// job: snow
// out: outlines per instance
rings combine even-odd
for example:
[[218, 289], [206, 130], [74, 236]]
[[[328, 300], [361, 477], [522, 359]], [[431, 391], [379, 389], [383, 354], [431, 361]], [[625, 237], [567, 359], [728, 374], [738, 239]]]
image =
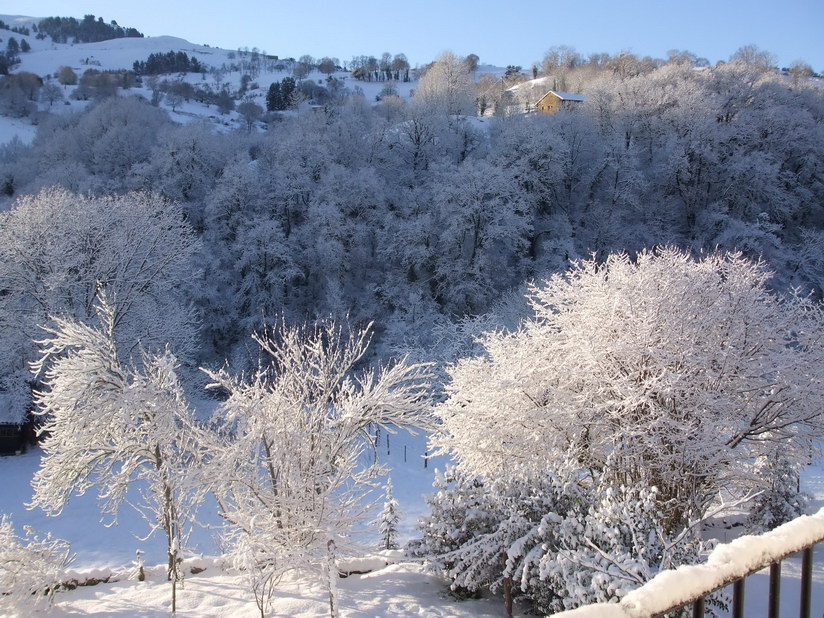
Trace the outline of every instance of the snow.
[[550, 86], [556, 79], [552, 76], [547, 76], [525, 81], [517, 84], [507, 89], [507, 91], [516, 94], [520, 93], [522, 91], [527, 91], [529, 96], [534, 96], [535, 90], [539, 90], [543, 94], [539, 95], [542, 96], [548, 92]]
[[[472, 617], [496, 617], [502, 614], [501, 602], [496, 599], [458, 601], [443, 597], [443, 585], [436, 576], [422, 574], [420, 565], [405, 563], [389, 566], [379, 571], [363, 575], [353, 575], [338, 581], [342, 615], [353, 618], [371, 618], [379, 616]], [[127, 581], [82, 588], [60, 595], [52, 610], [34, 615], [63, 616], [134, 616], [153, 617], [169, 616], [170, 592], [168, 583], [156, 577], [149, 577], [145, 582]], [[188, 576], [183, 589], [178, 592], [177, 615], [183, 617], [229, 616], [234, 617], [258, 616], [259, 612], [242, 577], [237, 574], [210, 569], [202, 573]], [[328, 600], [323, 586], [292, 575], [275, 589], [273, 606], [267, 615], [301, 618], [329, 616]]]
[[562, 100], [583, 102], [587, 99], [584, 95], [578, 94], [566, 93], [568, 92], [550, 91]]
[[25, 144], [31, 143], [36, 134], [37, 127], [27, 118], [12, 118], [4, 116], [0, 116], [0, 145], [6, 144], [12, 141], [15, 137]]
[[[230, 62], [229, 55], [230, 51], [194, 44], [184, 39], [172, 36], [138, 37], [127, 37], [91, 43], [61, 44], [52, 42], [50, 38], [38, 40], [33, 37], [25, 37], [32, 47], [30, 52], [20, 54], [20, 64], [14, 67], [14, 72], [26, 71], [42, 76], [55, 74], [60, 66], [70, 66], [79, 74], [88, 68], [103, 70], [131, 69], [136, 60], [145, 60], [151, 53], [165, 53], [169, 51], [183, 51], [209, 65], [219, 66], [225, 62]], [[9, 33], [13, 36], [21, 36]]]

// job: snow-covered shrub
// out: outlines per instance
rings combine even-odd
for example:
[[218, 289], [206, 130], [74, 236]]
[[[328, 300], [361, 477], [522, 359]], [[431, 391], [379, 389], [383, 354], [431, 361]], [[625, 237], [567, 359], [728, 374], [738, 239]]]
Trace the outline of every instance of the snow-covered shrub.
[[[419, 528], [423, 536], [410, 542], [406, 549], [408, 556], [426, 559], [430, 570], [455, 579], [453, 572], [456, 562], [455, 552], [481, 535], [492, 532], [501, 516], [480, 478], [462, 472], [460, 468], [448, 465], [443, 472], [436, 470], [434, 484], [438, 491], [426, 497], [430, 513], [419, 521]], [[482, 577], [476, 577], [477, 585], [453, 585], [452, 590], [459, 596], [472, 595], [480, 587], [490, 585], [497, 575], [493, 573]]]
[[531, 603], [537, 611], [550, 613], [594, 602], [616, 601], [651, 578], [660, 570], [696, 562], [704, 547], [697, 537], [697, 528], [690, 528], [673, 537], [661, 526], [665, 518], [656, 501], [655, 488], [636, 487], [612, 489], [607, 483], [580, 484], [570, 475], [542, 481], [495, 480], [487, 482], [452, 467], [436, 477], [437, 492], [427, 499], [433, 513], [421, 521], [422, 538], [409, 544], [408, 552], [427, 561], [427, 568], [448, 578], [451, 590], [458, 596], [470, 596], [485, 588], [499, 591], [508, 577], [513, 594]]
[[[466, 481], [436, 493], [418, 550], [456, 586], [494, 588], [507, 577], [543, 611], [554, 611], [596, 601], [615, 601], [662, 569], [697, 561], [701, 553], [700, 524], [726, 495], [739, 505], [763, 490], [753, 511], [766, 527], [796, 515], [804, 502], [797, 497], [797, 469], [815, 453], [815, 440], [824, 434], [821, 385], [823, 311], [808, 298], [776, 295], [767, 288], [769, 271], [737, 254], [711, 255], [698, 260], [678, 249], [662, 248], [632, 256], [622, 254], [581, 262], [531, 292], [535, 315], [513, 333], [489, 332], [483, 339], [484, 352], [450, 366], [446, 400], [436, 408], [442, 430], [433, 436], [434, 446], [458, 461]], [[482, 523], [468, 528], [464, 521]]]
[[8, 516], [4, 515], [0, 519], [0, 613], [15, 615], [23, 610], [30, 611], [34, 607], [44, 604], [51, 604], [54, 593], [61, 589], [63, 575], [73, 559], [67, 542], [47, 535], [43, 537], [38, 536], [29, 526], [24, 527], [26, 537], [22, 538], [15, 533], [12, 522]]
[[463, 471], [460, 466], [447, 466], [444, 472], [437, 471], [434, 484], [438, 491], [426, 498], [431, 513], [420, 521], [421, 538], [413, 541], [406, 548], [410, 556], [426, 559], [428, 569], [446, 576], [450, 581], [451, 590], [458, 596], [469, 596], [486, 587], [499, 588], [508, 572], [508, 553], [514, 543], [528, 534], [548, 511], [567, 511], [571, 497], [563, 494], [560, 485], [538, 482], [488, 481]]
[[565, 274], [555, 276], [531, 292], [536, 314], [513, 333], [489, 333], [484, 340], [485, 355], [463, 359], [451, 367], [447, 400], [436, 408], [443, 429], [432, 438], [441, 451], [456, 457], [469, 471], [490, 478], [538, 476], [556, 469], [559, 461], [575, 458], [583, 474], [601, 478], [612, 487], [657, 487], [656, 500], [665, 517], [664, 528], [675, 535], [690, 521], [702, 518], [721, 491], [740, 494], [764, 487], [753, 473], [754, 462], [779, 444], [790, 462], [807, 462], [812, 451], [811, 441], [824, 435], [824, 405], [822, 387], [824, 311], [808, 298], [778, 296], [768, 289], [769, 271], [737, 254], [711, 255], [698, 260], [678, 249], [664, 248], [635, 255], [615, 254], [606, 259], [578, 262]]
[[510, 550], [509, 558], [514, 577], [526, 594], [542, 610], [550, 613], [596, 602], [610, 602], [619, 600], [628, 592], [640, 586], [661, 570], [697, 562], [704, 547], [697, 535], [697, 529], [690, 528], [674, 536], [667, 532], [662, 523], [666, 520], [657, 503], [656, 489], [644, 487], [620, 487], [615, 490], [604, 483], [588, 490], [584, 500], [578, 500], [564, 518], [554, 513], [544, 517], [534, 531], [529, 544], [525, 543]]

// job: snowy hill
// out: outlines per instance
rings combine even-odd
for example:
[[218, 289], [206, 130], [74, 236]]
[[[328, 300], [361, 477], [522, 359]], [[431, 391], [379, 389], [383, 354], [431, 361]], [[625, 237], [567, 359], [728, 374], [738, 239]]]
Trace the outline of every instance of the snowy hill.
[[103, 70], [131, 69], [134, 61], [143, 60], [151, 53], [164, 53], [170, 51], [182, 51], [192, 54], [207, 65], [218, 66], [230, 60], [228, 51], [193, 44], [183, 39], [171, 36], [159, 36], [140, 38], [122, 38], [92, 43], [64, 44], [55, 43], [48, 39], [39, 41], [30, 36], [32, 51], [21, 55], [21, 63], [15, 67], [15, 72], [28, 71], [42, 76], [55, 74], [60, 66], [69, 66], [79, 72], [91, 67]]
[[[49, 36], [39, 40], [33, 33], [28, 36], [0, 28], [0, 39], [6, 41], [10, 37], [26, 40], [31, 50], [19, 55], [20, 62], [12, 67], [11, 73], [33, 73], [47, 82], [55, 82], [60, 67], [70, 67], [79, 78], [88, 68], [100, 71], [131, 71], [136, 61], [145, 61], [151, 54], [184, 53], [205, 66], [202, 73], [158, 75], [159, 80], [181, 80], [195, 87], [210, 88], [215, 91], [226, 89], [240, 101], [239, 91], [243, 79], [250, 80], [249, 89], [242, 96], [243, 100], [254, 102], [264, 108], [266, 92], [270, 85], [291, 76], [295, 61], [264, 53], [223, 49], [197, 44], [175, 36], [129, 37], [90, 43], [56, 43]], [[203, 120], [211, 123], [220, 131], [242, 129], [245, 125], [239, 114], [234, 112], [218, 115], [213, 107], [192, 101], [179, 105], [159, 104], [171, 112], [174, 121], [186, 124]], [[305, 76], [305, 80], [324, 87], [331, 76], [350, 91], [361, 90], [367, 100], [376, 103], [388, 82], [383, 81], [362, 81], [353, 79], [348, 71], [337, 71], [330, 76], [315, 70]], [[12, 118], [0, 115], [0, 146], [16, 137], [25, 143], [30, 143], [36, 131], [37, 118]], [[82, 110], [89, 102], [72, 100], [72, 94], [78, 86], [63, 85], [64, 102], [59, 106], [39, 104], [39, 110], [60, 113]], [[20, 16], [0, 15], [0, 20], [12, 28], [23, 27], [31, 29], [41, 18]], [[135, 94], [151, 100], [152, 92], [145, 79], [126, 90], [120, 89], [120, 95]], [[393, 84], [394, 92], [403, 99], [411, 98], [416, 83], [411, 81]]]

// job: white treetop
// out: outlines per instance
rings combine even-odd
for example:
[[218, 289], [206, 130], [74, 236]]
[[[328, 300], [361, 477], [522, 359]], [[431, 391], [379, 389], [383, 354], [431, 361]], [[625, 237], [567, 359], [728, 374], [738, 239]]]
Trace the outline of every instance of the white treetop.
[[822, 386], [824, 316], [820, 306], [799, 297], [779, 298], [766, 289], [769, 275], [763, 266], [736, 255], [715, 255], [696, 260], [676, 249], [641, 252], [634, 260], [623, 254], [610, 256], [604, 263], [585, 261], [531, 291], [537, 318], [525, 322], [516, 334], [487, 334], [484, 357], [464, 359], [452, 368], [448, 399], [436, 409], [444, 428], [434, 442], [478, 474], [520, 476], [539, 475], [565, 454], [578, 458], [583, 469], [604, 474], [617, 485], [657, 487], [662, 504], [673, 499], [668, 528], [678, 528], [688, 517], [702, 514], [720, 489], [744, 488], [760, 482], [750, 472], [756, 457], [780, 443], [789, 457], [807, 459], [815, 439], [824, 433]]
[[434, 110], [448, 114], [469, 115], [474, 114], [476, 88], [465, 60], [450, 52], [444, 52], [435, 61], [421, 78], [415, 92], [415, 100]]
[[159, 350], [168, 342], [184, 357], [194, 354], [195, 321], [183, 294], [183, 286], [192, 275], [192, 259], [198, 244], [179, 207], [165, 199], [151, 194], [135, 193], [112, 197], [79, 196], [58, 187], [19, 199], [12, 210], [0, 216], [0, 287], [8, 292], [0, 297], [0, 324], [5, 342], [1, 358], [12, 351], [19, 356], [5, 361], [15, 366], [33, 359], [32, 341], [42, 337], [41, 326], [54, 316], [89, 322], [96, 318], [95, 302], [98, 291], [103, 288], [113, 303], [115, 329], [122, 352], [131, 353], [139, 360], [138, 342], [147, 349]]

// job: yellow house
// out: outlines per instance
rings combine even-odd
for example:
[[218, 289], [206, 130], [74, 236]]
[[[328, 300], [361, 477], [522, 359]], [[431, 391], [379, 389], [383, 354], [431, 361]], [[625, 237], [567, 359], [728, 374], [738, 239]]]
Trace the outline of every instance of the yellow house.
[[535, 107], [538, 112], [549, 114], [553, 114], [562, 109], [567, 108], [572, 105], [586, 101], [584, 95], [553, 91], [549, 91], [537, 102]]

